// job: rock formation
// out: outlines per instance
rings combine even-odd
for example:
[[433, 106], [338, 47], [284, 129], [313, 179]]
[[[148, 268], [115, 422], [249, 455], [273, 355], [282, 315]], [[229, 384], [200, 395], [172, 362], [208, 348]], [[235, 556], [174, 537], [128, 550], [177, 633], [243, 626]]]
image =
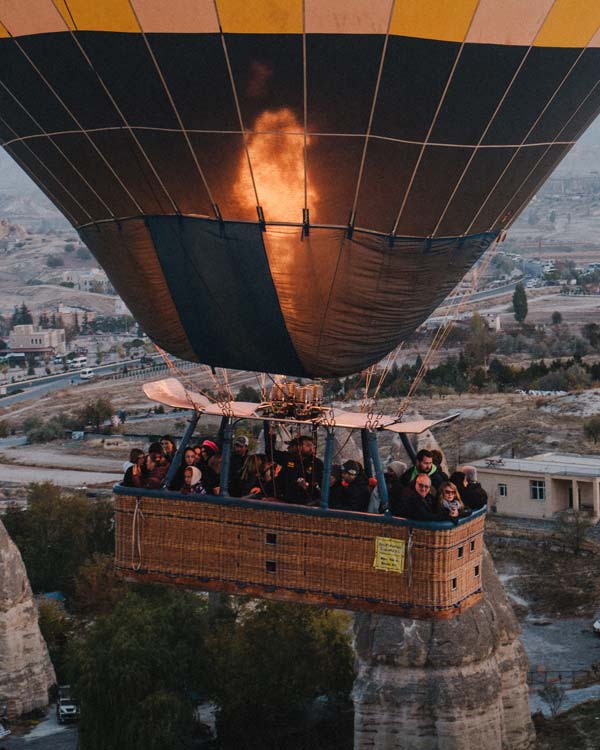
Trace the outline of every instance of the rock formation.
[[518, 637], [519, 626], [488, 554], [485, 550], [483, 568], [484, 598], [452, 620], [415, 620], [365, 613], [355, 615], [354, 631], [358, 668], [353, 694], [355, 709], [355, 750], [529, 750], [535, 746], [535, 736], [528, 707], [527, 658]]
[[37, 609], [20, 553], [8, 535], [0, 521], [0, 705], [6, 705], [9, 719], [42, 707], [48, 705], [48, 689], [56, 680], [46, 645], [39, 630]]

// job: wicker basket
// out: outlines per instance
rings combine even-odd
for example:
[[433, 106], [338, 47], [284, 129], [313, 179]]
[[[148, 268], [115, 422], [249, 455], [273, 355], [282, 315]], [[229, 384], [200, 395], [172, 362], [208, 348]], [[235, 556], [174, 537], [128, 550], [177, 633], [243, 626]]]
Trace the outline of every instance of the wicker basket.
[[117, 488], [116, 568], [124, 577], [269, 598], [319, 604], [355, 610], [367, 610], [418, 618], [450, 618], [473, 603], [482, 595], [481, 564], [485, 513], [480, 512], [454, 526], [450, 523], [427, 524], [367, 514], [327, 511], [264, 501], [248, 501], [208, 496], [196, 497]]

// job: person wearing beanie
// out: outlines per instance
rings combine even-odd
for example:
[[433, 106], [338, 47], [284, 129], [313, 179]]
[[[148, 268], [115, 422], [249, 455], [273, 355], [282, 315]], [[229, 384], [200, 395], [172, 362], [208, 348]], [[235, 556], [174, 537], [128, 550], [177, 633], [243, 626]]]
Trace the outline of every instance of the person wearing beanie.
[[201, 444], [201, 456], [197, 466], [202, 471], [203, 485], [208, 494], [213, 494], [220, 483], [220, 475], [213, 469], [214, 461], [211, 460], [220, 454], [220, 450], [218, 445], [213, 440], [205, 439]]
[[339, 492], [339, 500], [341, 509], [350, 511], [361, 512], [367, 512], [371, 492], [369, 486], [368, 479], [360, 463], [353, 460], [346, 460], [341, 467], [341, 488]]
[[247, 457], [249, 452], [249, 440], [247, 436], [243, 435], [239, 435], [233, 439], [233, 450], [230, 459], [229, 486], [229, 495], [235, 497], [240, 497], [242, 494], [242, 485], [241, 474]]

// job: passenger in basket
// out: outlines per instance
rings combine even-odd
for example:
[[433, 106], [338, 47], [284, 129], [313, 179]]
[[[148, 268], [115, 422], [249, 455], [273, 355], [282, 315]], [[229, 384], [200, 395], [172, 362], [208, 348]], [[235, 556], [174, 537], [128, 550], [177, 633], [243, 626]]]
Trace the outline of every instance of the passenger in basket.
[[436, 507], [436, 503], [435, 499], [431, 493], [431, 479], [427, 474], [421, 473], [416, 476], [414, 484], [414, 489], [409, 489], [400, 499], [396, 494], [393, 500], [392, 509], [393, 516], [394, 515], [413, 520], [424, 521], [441, 521], [448, 520], [448, 517], [458, 516], [458, 510], [452, 510], [442, 513]]
[[341, 509], [350, 511], [363, 512], [367, 512], [370, 496], [370, 489], [367, 477], [360, 463], [353, 460], [348, 460], [342, 464], [341, 471], [341, 487], [340, 494]]
[[308, 436], [301, 436], [298, 440], [298, 450], [297, 454], [288, 451], [288, 460], [283, 466], [279, 478], [284, 501], [292, 504], [313, 505], [317, 503], [320, 497], [320, 489], [322, 484], [324, 467], [323, 462], [316, 455], [313, 439]]
[[446, 520], [449, 520], [456, 524], [458, 523], [459, 517], [464, 517], [471, 514], [471, 510], [466, 508], [463, 503], [458, 489], [454, 483], [448, 481], [441, 484], [436, 501], [437, 510], [446, 515]]
[[182, 463], [179, 467], [170, 485], [169, 489], [176, 491], [178, 491], [184, 486], [184, 475], [185, 469], [189, 466], [196, 466], [196, 460], [194, 448], [189, 447], [184, 451]]
[[448, 479], [446, 474], [434, 464], [433, 459], [432, 452], [428, 450], [422, 449], [416, 454], [414, 466], [410, 467], [400, 478], [400, 484], [408, 490], [415, 481], [417, 474], [423, 473], [429, 476], [432, 488], [431, 492], [434, 496], [442, 482]]
[[209, 494], [213, 494], [220, 483], [220, 477], [214, 468], [214, 461], [212, 467], [210, 462], [213, 457], [220, 454], [219, 446], [213, 440], [205, 439], [201, 445], [201, 457], [198, 466], [202, 473], [204, 487]]
[[146, 467], [144, 485], [147, 489], [159, 489], [163, 486], [169, 466], [169, 462], [166, 459], [163, 453], [162, 448], [160, 443], [156, 442], [150, 445], [146, 461]]
[[180, 490], [181, 494], [198, 494], [205, 495], [206, 491], [201, 483], [202, 476], [200, 470], [194, 466], [187, 466], [184, 471], [184, 483]]
[[[400, 478], [406, 470], [406, 464], [399, 461], [393, 461], [388, 464], [384, 471], [384, 475], [388, 494], [388, 499], [392, 497], [394, 487], [398, 486], [401, 493], [402, 488], [399, 484]], [[383, 511], [379, 487], [377, 485], [371, 494], [369, 502], [368, 512], [373, 513], [381, 513]]]
[[144, 487], [144, 481], [145, 461], [146, 457], [143, 450], [135, 448], [131, 450], [129, 458], [129, 465], [125, 473], [122, 483], [123, 486], [128, 487]]
[[477, 480], [477, 471], [475, 467], [470, 465], [464, 465], [461, 470], [465, 475], [467, 480], [467, 486], [462, 493], [463, 500], [466, 506], [474, 510], [480, 509], [487, 505], [488, 497], [486, 492]]
[[249, 439], [244, 435], [238, 435], [233, 442], [233, 451], [231, 457], [229, 479], [229, 494], [234, 497], [239, 497], [243, 495], [241, 475], [247, 457], [249, 452]]
[[169, 435], [165, 435], [160, 438], [160, 444], [162, 448], [164, 456], [169, 463], [173, 462], [177, 448], [176, 444], [173, 438]]
[[271, 498], [276, 495], [275, 485], [273, 477], [273, 464], [269, 462], [264, 454], [251, 454], [246, 457], [240, 478], [240, 487], [242, 494], [241, 496], [246, 499], [256, 499]]

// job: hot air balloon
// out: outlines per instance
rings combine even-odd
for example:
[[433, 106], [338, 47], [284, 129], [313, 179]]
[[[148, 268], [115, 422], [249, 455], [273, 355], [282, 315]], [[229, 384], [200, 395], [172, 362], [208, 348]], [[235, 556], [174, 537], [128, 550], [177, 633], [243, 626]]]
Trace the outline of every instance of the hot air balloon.
[[[0, 141], [79, 232], [140, 324], [155, 342], [177, 357], [219, 366], [311, 377], [350, 374], [377, 361], [417, 328], [509, 224], [599, 111], [600, 4], [586, 0], [211, 0], [0, 0]], [[382, 515], [328, 510], [326, 490], [318, 508], [230, 498], [226, 492], [199, 500], [167, 491], [117, 487], [117, 569], [128, 576], [227, 591], [423, 617], [451, 617], [480, 598], [484, 510], [450, 528]], [[376, 429], [419, 432], [418, 424], [315, 409], [310, 428], [326, 430], [325, 474], [331, 466], [334, 425], [360, 429], [383, 496], [385, 482], [376, 447]], [[199, 396], [166, 383], [154, 385], [163, 403], [189, 404], [194, 411], [183, 446], [202, 413], [218, 413]], [[223, 485], [234, 418], [264, 418], [253, 405], [225, 406]]]
[[2, 0], [0, 4], [0, 137], [2, 144], [73, 224], [139, 322], [155, 342], [179, 358], [216, 365], [305, 376], [330, 376], [354, 372], [376, 361], [416, 329], [516, 215], [599, 111], [600, 5], [582, 0], [402, 0], [170, 0], [25, 0], [19, 3]]

